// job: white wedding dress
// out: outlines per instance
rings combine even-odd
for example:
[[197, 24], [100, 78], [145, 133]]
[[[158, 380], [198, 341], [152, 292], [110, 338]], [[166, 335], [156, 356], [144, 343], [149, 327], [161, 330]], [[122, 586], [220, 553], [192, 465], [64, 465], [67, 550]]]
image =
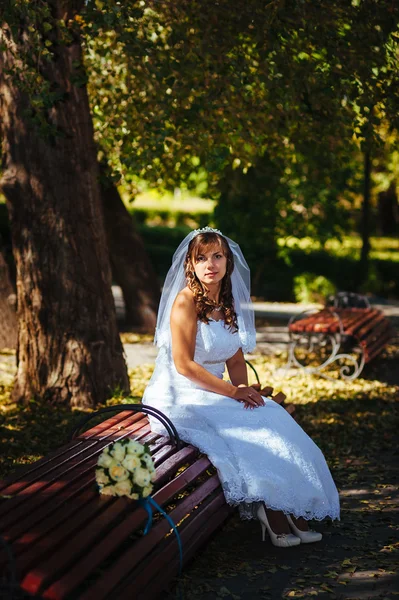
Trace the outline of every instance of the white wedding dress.
[[[255, 502], [264, 501], [269, 508], [309, 519], [339, 518], [339, 500], [338, 493], [322, 452], [289, 414], [273, 400], [265, 399], [265, 406], [247, 411], [242, 404], [233, 399], [205, 390], [177, 372], [168, 346], [162, 346], [159, 352], [154, 373], [143, 397], [143, 403], [159, 409], [171, 419], [180, 435], [181, 439], [197, 447], [206, 454], [217, 469], [226, 499], [229, 504], [239, 505], [241, 518], [253, 518], [255, 514]], [[211, 320], [209, 324], [198, 322], [195, 355], [194, 360], [220, 379], [223, 375], [226, 360], [233, 356], [240, 346], [239, 336], [224, 326], [224, 321]], [[162, 425], [155, 419], [151, 419], [152, 429], [165, 433]]]

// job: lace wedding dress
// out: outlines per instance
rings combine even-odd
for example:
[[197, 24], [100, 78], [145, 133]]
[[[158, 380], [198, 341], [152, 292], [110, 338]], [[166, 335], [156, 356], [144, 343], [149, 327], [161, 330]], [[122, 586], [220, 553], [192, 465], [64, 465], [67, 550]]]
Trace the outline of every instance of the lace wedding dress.
[[[229, 504], [239, 505], [241, 517], [249, 519], [255, 517], [255, 503], [263, 500], [268, 507], [308, 519], [339, 518], [339, 499], [337, 491], [322, 452], [289, 414], [273, 400], [265, 399], [265, 406], [247, 411], [242, 404], [231, 398], [207, 391], [178, 373], [174, 365], [170, 347], [162, 346], [157, 357], [155, 370], [143, 398], [144, 403], [159, 409], [172, 420], [182, 440], [196, 446], [207, 456], [217, 469], [226, 499]], [[209, 324], [198, 322], [195, 355], [194, 360], [220, 379], [223, 375], [226, 360], [233, 356], [240, 346], [239, 336], [224, 326], [224, 321], [211, 320]], [[156, 419], [150, 419], [153, 430], [165, 433], [164, 429]]]

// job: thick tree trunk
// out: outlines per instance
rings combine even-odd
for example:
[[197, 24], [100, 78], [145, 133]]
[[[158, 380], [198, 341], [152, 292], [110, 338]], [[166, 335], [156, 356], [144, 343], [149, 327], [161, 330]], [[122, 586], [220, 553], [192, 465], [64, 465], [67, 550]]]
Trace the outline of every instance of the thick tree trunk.
[[0, 349], [8, 348], [11, 349], [15, 349], [17, 344], [17, 331], [16, 306], [16, 296], [10, 280], [8, 266], [0, 249]]
[[0, 118], [4, 143], [2, 188], [8, 203], [17, 276], [17, 293], [19, 332], [17, 358], [18, 367], [14, 392], [15, 399], [41, 398], [53, 402], [69, 402], [71, 406], [92, 407], [106, 399], [117, 388], [128, 392], [129, 385], [122, 347], [117, 328], [115, 310], [111, 289], [111, 275], [102, 212], [98, 165], [86, 88], [73, 83], [77, 66], [81, 64], [81, 47], [77, 34], [71, 31], [73, 42], [61, 43], [62, 34], [56, 28], [60, 18], [71, 24], [72, 13], [68, 14], [68, 2], [54, 1], [49, 4], [54, 20], [50, 38], [54, 55], [45, 64], [38, 60], [40, 70], [58, 99], [50, 103], [48, 110], [38, 108], [48, 127], [46, 137], [37, 127], [38, 120], [17, 80], [9, 72], [20, 67], [19, 61], [30, 23], [20, 20], [17, 39], [12, 39], [10, 30], [6, 32], [7, 49], [0, 57]]
[[362, 222], [361, 226], [362, 244], [360, 261], [363, 280], [366, 280], [368, 272], [370, 247], [370, 195], [371, 189], [370, 185], [371, 179], [371, 154], [369, 149], [367, 149], [364, 156], [364, 194], [362, 206]]
[[126, 324], [145, 332], [154, 333], [160, 293], [160, 289], [155, 272], [145, 250], [143, 242], [134, 227], [132, 218], [124, 204], [115, 185], [107, 178], [106, 169], [102, 167], [101, 182], [104, 216], [113, 276], [117, 284], [121, 287], [124, 299], [126, 312]]

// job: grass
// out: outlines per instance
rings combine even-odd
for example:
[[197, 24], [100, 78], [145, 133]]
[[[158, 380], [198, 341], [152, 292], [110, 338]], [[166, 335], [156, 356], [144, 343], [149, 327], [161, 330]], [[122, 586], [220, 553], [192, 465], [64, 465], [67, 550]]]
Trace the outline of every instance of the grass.
[[[359, 260], [362, 244], [361, 236], [355, 235], [345, 236], [341, 240], [335, 239], [328, 240], [324, 245], [317, 241], [309, 237], [299, 238], [292, 237], [280, 238], [278, 242], [280, 247], [287, 247], [291, 249], [299, 249], [309, 253], [324, 249], [333, 256], [351, 258], [355, 260]], [[370, 237], [371, 247], [370, 256], [371, 260], [391, 261], [399, 262], [399, 238], [381, 237]]]
[[207, 214], [211, 215], [214, 209], [216, 202], [214, 201], [193, 196], [183, 192], [175, 197], [171, 194], [165, 194], [161, 195], [155, 190], [138, 194], [131, 204], [124, 199], [127, 204], [128, 208], [137, 209], [143, 209], [164, 211], [166, 210], [173, 214], [177, 212], [187, 212]]
[[[57, 448], [68, 442], [74, 427], [87, 412], [58, 405], [50, 405], [32, 400], [26, 405], [20, 405], [12, 401], [11, 395], [12, 389], [9, 373], [5, 374], [1, 371], [0, 382], [0, 480], [20, 466], [32, 463]], [[143, 394], [145, 387], [150, 378], [153, 369], [153, 365], [145, 365], [136, 368], [130, 372], [131, 394], [127, 399], [117, 395], [103, 405], [98, 405], [98, 409], [115, 404], [124, 403], [138, 403]]]

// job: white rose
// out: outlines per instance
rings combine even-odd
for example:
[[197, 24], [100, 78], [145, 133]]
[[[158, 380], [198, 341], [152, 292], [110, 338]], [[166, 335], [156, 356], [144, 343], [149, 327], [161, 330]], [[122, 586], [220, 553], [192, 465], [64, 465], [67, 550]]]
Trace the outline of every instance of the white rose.
[[155, 469], [152, 473], [151, 471], [150, 478], [151, 482], [154, 482], [156, 478], [156, 474]]
[[110, 485], [109, 485], [101, 488], [100, 492], [102, 493], [100, 494], [106, 495], [115, 496], [116, 494], [114, 486]]
[[131, 492], [131, 485], [129, 481], [125, 480], [126, 481], [119, 481], [119, 482], [115, 484], [115, 491], [118, 496], [129, 496]]
[[131, 493], [128, 497], [131, 499], [136, 500], [140, 499], [139, 498], [139, 494], [135, 493]]
[[153, 489], [154, 488], [150, 485], [151, 486], [144, 487], [142, 491], [143, 498], [144, 497], [146, 497], [150, 495]]
[[114, 462], [111, 456], [107, 454], [102, 453], [99, 458], [97, 464], [98, 466], [106, 468], [109, 468], [113, 463]]
[[116, 442], [113, 446], [111, 453], [112, 455], [116, 460], [121, 462], [125, 457], [126, 453], [125, 448], [125, 446], [120, 443]]
[[129, 440], [129, 442], [126, 448], [127, 448], [127, 453], [130, 454], [138, 456], [142, 455], [144, 451], [144, 447], [138, 442], [133, 440]]
[[124, 467], [131, 472], [140, 467], [141, 463], [140, 464], [140, 460], [137, 456], [133, 455], [127, 455], [125, 459], [121, 463], [123, 467]]
[[102, 484], [104, 485], [110, 483], [110, 479], [109, 478], [102, 469], [97, 469], [96, 472], [96, 480], [98, 484]]
[[154, 469], [154, 465], [152, 457], [150, 454], [146, 453], [141, 458], [145, 463], [147, 467], [150, 471], [153, 471]]
[[126, 480], [129, 478], [129, 474], [127, 470], [119, 463], [115, 464], [109, 468], [109, 474], [111, 478], [115, 481], [121, 482]]
[[145, 469], [139, 468], [134, 473], [134, 479], [135, 483], [141, 487], [145, 487], [149, 485], [151, 480], [149, 472]]

